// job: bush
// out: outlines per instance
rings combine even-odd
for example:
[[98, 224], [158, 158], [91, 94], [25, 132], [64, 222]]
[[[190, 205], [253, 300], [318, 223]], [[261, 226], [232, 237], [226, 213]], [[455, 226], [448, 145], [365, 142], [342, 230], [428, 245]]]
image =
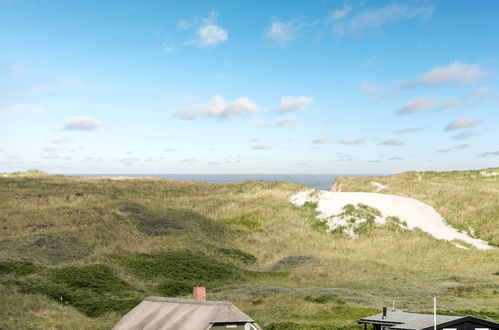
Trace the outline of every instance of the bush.
[[23, 276], [31, 274], [38, 271], [42, 269], [40, 266], [37, 266], [30, 262], [14, 260], [5, 260], [0, 262], [0, 275], [7, 274], [14, 274], [17, 276]]
[[50, 277], [55, 282], [64, 284], [71, 288], [85, 288], [102, 294], [107, 293], [118, 293], [132, 288], [130, 285], [116, 276], [112, 272], [107, 266], [101, 265], [91, 265], [87, 266], [70, 266], [57, 269], [52, 271]]
[[243, 279], [246, 272], [234, 265], [222, 262], [201, 252], [194, 253], [189, 251], [174, 251], [160, 254], [139, 254], [124, 256], [116, 256], [113, 258], [128, 268], [131, 272], [140, 277], [152, 279], [157, 278], [163, 278], [169, 281], [178, 281], [185, 282], [196, 285], [210, 285], [215, 286]]
[[296, 255], [292, 256], [289, 256], [282, 259], [275, 263], [271, 268], [273, 270], [277, 270], [293, 268], [309, 262], [315, 260], [315, 256], [305, 255]]
[[81, 312], [90, 317], [98, 317], [109, 312], [117, 312], [123, 314], [141, 301], [133, 297], [134, 292], [129, 284], [120, 279], [112, 273], [110, 269], [102, 265], [91, 265], [89, 266], [74, 266], [66, 267], [50, 271], [43, 276], [45, 277], [36, 276], [28, 279], [11, 281], [9, 283], [16, 286], [21, 293], [30, 294], [42, 294], [50, 298], [59, 303], [71, 305]]
[[156, 287], [156, 290], [162, 295], [169, 297], [174, 297], [183, 296], [191, 294], [195, 285], [193, 282], [181, 281], [168, 281], [161, 284]]
[[260, 225], [260, 219], [261, 217], [260, 212], [252, 212], [250, 213], [244, 214], [240, 216], [235, 217], [224, 220], [227, 223], [235, 225], [239, 225], [248, 229], [251, 230], [257, 229]]
[[256, 262], [257, 258], [253, 255], [237, 249], [221, 248], [217, 250], [222, 253], [224, 255], [242, 262], [246, 264], [250, 264]]
[[325, 295], [322, 295], [318, 296], [307, 296], [304, 298], [305, 300], [310, 302], [323, 304], [326, 303], [333, 302], [340, 305], [344, 305], [346, 303], [342, 300], [331, 296]]

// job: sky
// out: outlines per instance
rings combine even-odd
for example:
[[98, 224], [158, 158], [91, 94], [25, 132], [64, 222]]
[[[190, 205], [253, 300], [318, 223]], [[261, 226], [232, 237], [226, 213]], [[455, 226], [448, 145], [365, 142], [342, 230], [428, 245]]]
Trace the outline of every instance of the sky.
[[62, 174], [77, 173], [287, 173], [388, 174], [406, 171], [478, 169], [499, 166], [499, 2], [494, 0], [390, 1], [127, 1], [0, 0], [0, 173], [33, 169]]

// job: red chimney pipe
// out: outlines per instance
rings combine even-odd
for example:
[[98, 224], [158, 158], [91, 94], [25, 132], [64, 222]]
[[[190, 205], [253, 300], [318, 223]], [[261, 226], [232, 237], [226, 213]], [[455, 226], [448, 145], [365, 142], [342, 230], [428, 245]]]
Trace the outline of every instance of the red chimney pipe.
[[200, 300], [205, 301], [206, 299], [206, 287], [204, 286], [194, 286], [193, 289], [193, 296], [195, 300]]

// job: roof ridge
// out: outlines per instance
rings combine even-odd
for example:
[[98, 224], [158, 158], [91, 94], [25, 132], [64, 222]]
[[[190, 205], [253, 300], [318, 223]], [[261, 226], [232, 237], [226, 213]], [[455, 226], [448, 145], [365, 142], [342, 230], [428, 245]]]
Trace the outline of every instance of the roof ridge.
[[208, 305], [221, 306], [227, 306], [231, 305], [234, 306], [233, 304], [227, 301], [221, 301], [199, 300], [192, 299], [174, 298], [170, 298], [155, 296], [149, 296], [144, 299], [144, 301], [157, 302], [177, 303], [182, 304]]

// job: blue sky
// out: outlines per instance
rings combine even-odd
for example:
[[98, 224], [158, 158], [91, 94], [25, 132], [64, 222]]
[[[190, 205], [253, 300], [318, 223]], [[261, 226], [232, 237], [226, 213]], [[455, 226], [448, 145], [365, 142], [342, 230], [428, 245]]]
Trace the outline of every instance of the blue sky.
[[413, 170], [444, 170], [485, 168], [499, 165], [499, 19], [499, 1], [489, 1], [112, 1], [0, 0], [0, 172], [39, 169], [52, 173], [391, 173]]

